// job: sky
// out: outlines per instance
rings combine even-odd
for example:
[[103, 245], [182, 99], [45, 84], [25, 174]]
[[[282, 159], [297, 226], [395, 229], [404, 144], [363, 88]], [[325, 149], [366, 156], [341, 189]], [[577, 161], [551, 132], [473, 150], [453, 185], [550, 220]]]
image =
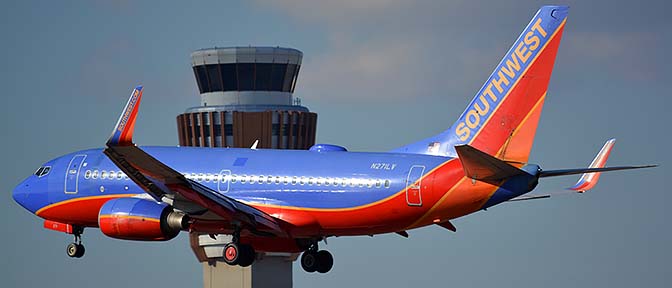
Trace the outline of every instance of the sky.
[[[187, 234], [162, 243], [134, 242], [108, 238], [95, 229], [87, 229], [83, 238], [88, 252], [81, 260], [66, 257], [65, 248], [72, 236], [42, 228], [42, 220], [24, 210], [10, 198], [13, 187], [48, 160], [73, 151], [103, 146], [133, 86], [142, 83], [145, 95], [134, 138], [141, 145], [177, 145], [176, 116], [200, 102], [190, 63], [190, 52], [201, 48], [251, 45], [292, 47], [303, 51], [304, 57], [295, 93], [306, 107], [319, 114], [317, 142], [342, 145], [353, 151], [387, 151], [448, 129], [540, 6], [544, 4], [569, 4], [571, 8], [530, 159], [547, 169], [586, 167], [607, 138], [617, 138], [608, 165], [661, 164], [657, 169], [606, 173], [594, 190], [584, 194], [505, 204], [452, 221], [458, 229], [457, 234], [435, 226], [409, 231], [409, 240], [396, 235], [333, 238], [325, 248], [333, 253], [336, 263], [329, 274], [307, 274], [294, 264], [294, 287], [407, 287], [412, 286], [533, 287], [669, 287], [672, 283], [670, 213], [666, 206], [672, 199], [665, 180], [671, 172], [669, 112], [672, 102], [667, 85], [672, 77], [670, 1], [440, 1], [364, 0], [318, 1], [311, 0], [199, 1], [96, 1], [1, 1], [0, 8], [2, 115], [1, 167], [0, 232], [1, 283], [3, 287], [201, 287], [202, 271], [189, 247]], [[575, 177], [543, 179], [536, 191], [552, 191], [574, 184]]]

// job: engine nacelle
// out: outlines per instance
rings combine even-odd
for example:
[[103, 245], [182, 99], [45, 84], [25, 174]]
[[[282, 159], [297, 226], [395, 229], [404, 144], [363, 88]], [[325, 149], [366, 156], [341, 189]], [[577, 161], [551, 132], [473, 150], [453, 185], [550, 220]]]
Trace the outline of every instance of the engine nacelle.
[[98, 222], [101, 232], [110, 237], [128, 240], [153, 241], [162, 241], [169, 240], [177, 236], [180, 231], [188, 228], [188, 216], [183, 213], [174, 211], [171, 207], [165, 204], [138, 198], [118, 198], [106, 202], [101, 208], [98, 217]]

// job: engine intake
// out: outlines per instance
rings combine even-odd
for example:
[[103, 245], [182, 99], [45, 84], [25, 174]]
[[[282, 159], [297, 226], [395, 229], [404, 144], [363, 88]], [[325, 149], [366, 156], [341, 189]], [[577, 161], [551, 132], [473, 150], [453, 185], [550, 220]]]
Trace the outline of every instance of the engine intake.
[[101, 208], [98, 217], [98, 222], [101, 232], [107, 236], [118, 239], [148, 241], [164, 241], [172, 239], [178, 235], [180, 231], [188, 228], [189, 216], [183, 213], [175, 211], [169, 206], [163, 203], [137, 198], [118, 198], [106, 202]]

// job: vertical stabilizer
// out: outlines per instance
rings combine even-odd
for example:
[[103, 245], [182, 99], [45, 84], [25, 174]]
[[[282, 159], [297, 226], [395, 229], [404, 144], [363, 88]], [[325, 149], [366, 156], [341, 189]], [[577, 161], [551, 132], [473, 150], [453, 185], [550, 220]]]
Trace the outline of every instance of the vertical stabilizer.
[[565, 6], [543, 6], [535, 15], [468, 106], [452, 127], [442, 133], [412, 144], [394, 150], [391, 152], [439, 155], [455, 157], [456, 153], [454, 147], [458, 145], [468, 145], [503, 160], [523, 163], [527, 162], [546, 94], [548, 85], [567, 16], [569, 7]]

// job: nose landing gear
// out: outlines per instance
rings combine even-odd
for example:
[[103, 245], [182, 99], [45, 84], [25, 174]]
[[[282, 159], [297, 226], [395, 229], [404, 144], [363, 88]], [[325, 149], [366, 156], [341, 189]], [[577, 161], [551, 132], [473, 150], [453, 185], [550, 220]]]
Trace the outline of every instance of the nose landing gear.
[[85, 249], [82, 243], [81, 239], [81, 235], [83, 232], [83, 228], [81, 227], [73, 227], [74, 241], [74, 242], [67, 245], [66, 250], [67, 255], [72, 258], [80, 258], [84, 255], [85, 251]]
[[317, 241], [311, 245], [309, 249], [304, 252], [301, 258], [301, 266], [305, 271], [310, 273], [314, 272], [325, 273], [329, 272], [333, 266], [333, 257], [331, 253], [325, 250], [318, 250]]

